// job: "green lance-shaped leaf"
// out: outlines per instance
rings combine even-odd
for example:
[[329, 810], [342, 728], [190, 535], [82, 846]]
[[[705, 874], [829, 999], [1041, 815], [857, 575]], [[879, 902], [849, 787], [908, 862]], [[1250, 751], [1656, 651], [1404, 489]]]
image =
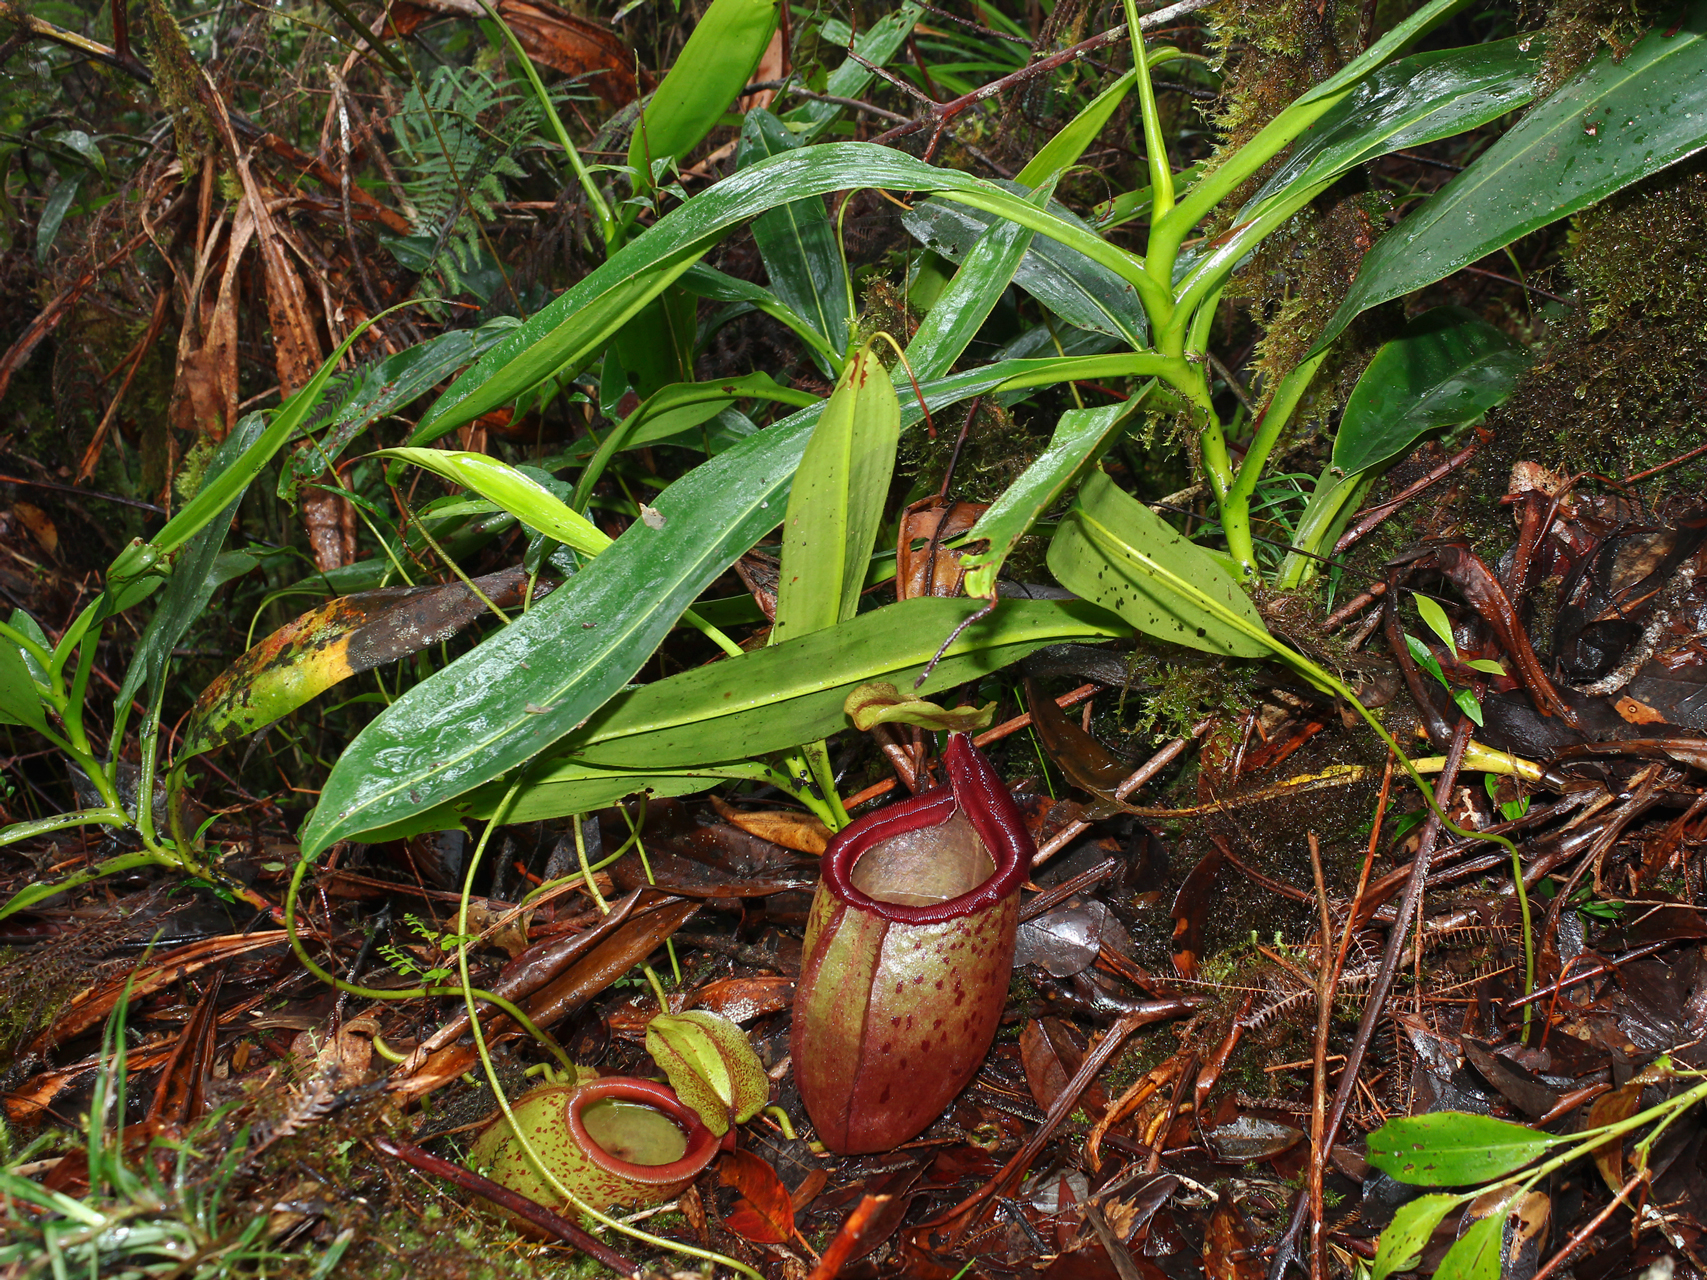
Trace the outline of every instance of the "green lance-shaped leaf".
[[992, 720], [996, 704], [992, 702], [981, 708], [963, 705], [950, 709], [924, 699], [903, 693], [891, 682], [874, 682], [860, 685], [844, 701], [844, 711], [857, 729], [866, 731], [880, 724], [907, 724], [936, 731], [970, 733], [988, 727]]
[[1016, 176], [1017, 183], [1034, 187], [1050, 176], [1056, 175], [1077, 162], [1085, 150], [1095, 139], [1136, 84], [1136, 70], [1130, 70], [1115, 80], [1048, 141]]
[[1456, 642], [1451, 623], [1442, 606], [1431, 597], [1419, 594], [1414, 599], [1420, 617], [1448, 648], [1454, 657], [1458, 656]]
[[[763, 756], [826, 737], [846, 727], [844, 700], [858, 685], [884, 680], [908, 689], [946, 637], [978, 610], [978, 601], [922, 597], [864, 613], [837, 626], [619, 693], [560, 744], [559, 750], [582, 760], [639, 769]], [[927, 695], [984, 677], [1050, 643], [1130, 634], [1118, 617], [1084, 602], [1013, 600], [956, 638], [918, 693]]]
[[996, 581], [1003, 563], [1035, 521], [1057, 504], [1113, 444], [1153, 384], [1148, 384], [1124, 401], [1113, 405], [1064, 411], [1048, 447], [990, 507], [964, 539], [969, 544], [986, 541], [986, 550], [962, 557], [968, 570], [963, 584], [967, 595], [990, 600], [996, 599]]
[[395, 413], [480, 356], [518, 325], [515, 317], [503, 317], [476, 329], [451, 331], [400, 352], [342, 382], [332, 391], [304, 429], [324, 432], [313, 445], [290, 453], [283, 462], [277, 491], [280, 498], [294, 503], [299, 487], [325, 471], [358, 434], [379, 418]]
[[648, 397], [603, 438], [578, 477], [571, 505], [578, 510], [585, 509], [586, 502], [609, 460], [617, 452], [665, 440], [703, 424], [740, 398], [755, 398], [802, 407], [819, 403], [816, 395], [782, 386], [763, 371], [713, 382], [686, 382], [667, 385]]
[[846, 350], [832, 348], [826, 338], [768, 288], [730, 276], [699, 261], [680, 277], [680, 287], [696, 296], [717, 302], [756, 309], [777, 320], [792, 331], [828, 362], [838, 366]]
[[743, 1031], [732, 1021], [709, 1011], [693, 1011], [656, 1016], [646, 1027], [645, 1046], [681, 1100], [698, 1113], [708, 1129], [721, 1137], [732, 1125], [747, 1122], [769, 1101], [770, 1080]]
[[490, 821], [508, 796], [504, 812], [506, 822], [525, 823], [593, 812], [640, 793], [659, 798], [694, 794], [741, 780], [775, 785], [781, 777], [761, 762], [741, 761], [669, 770], [636, 771], [575, 762], [536, 765], [512, 798], [509, 785], [501, 782], [428, 808], [413, 811], [398, 821], [364, 833], [364, 838], [378, 844], [423, 833], [461, 828], [469, 820]]
[[[835, 354], [845, 352], [849, 344], [848, 290], [845, 266], [834, 227], [821, 197], [813, 197], [786, 204], [755, 219], [751, 229], [774, 293], [780, 301], [806, 320]], [[737, 157], [738, 167], [745, 167], [763, 158], [795, 150], [802, 145], [801, 139], [768, 110], [752, 109], [745, 114]]]
[[891, 379], [868, 342], [848, 363], [824, 409], [798, 469], [788, 503], [781, 542], [781, 570], [772, 643], [797, 638], [854, 617], [890, 483], [901, 422], [899, 402]]
[[714, 127], [750, 79], [776, 28], [779, 16], [778, 0], [714, 0], [688, 38], [669, 73], [645, 105], [630, 144], [627, 163], [636, 170], [641, 186], [651, 186], [652, 164], [680, 159]]
[[395, 458], [411, 463], [481, 495], [533, 529], [585, 555], [596, 556], [612, 544], [612, 539], [534, 480], [509, 465], [483, 454], [407, 447], [377, 451], [380, 456]]
[[1602, 199], [1707, 145], [1707, 3], [1695, 0], [1680, 23], [1660, 22], [1621, 60], [1606, 51], [1507, 132], [1462, 173], [1386, 235], [1366, 257], [1348, 295], [1315, 345], [1324, 349], [1361, 311], [1432, 283], [1536, 230]]
[[1505, 1224], [1511, 1207], [1511, 1201], [1507, 1200], [1486, 1216], [1476, 1220], [1451, 1247], [1434, 1273], [1435, 1280], [1500, 1280], [1503, 1274], [1502, 1257]]
[[[659, 530], [638, 521], [559, 591], [445, 669], [407, 691], [357, 735], [336, 764], [302, 833], [304, 851], [311, 856], [343, 836], [384, 828], [490, 781], [531, 758], [589, 717], [636, 672], [697, 596], [742, 553], [773, 528], [786, 505], [791, 479], [822, 408], [814, 405], [768, 427], [692, 470], [658, 496], [655, 506], [666, 519]], [[933, 411], [973, 395], [1079, 378], [1145, 376], [1156, 372], [1161, 356], [1128, 355], [1004, 362], [923, 385], [926, 402]], [[838, 727], [844, 688], [832, 703], [830, 727], [791, 741], [810, 741]], [[956, 623], [911, 641], [935, 645]], [[920, 420], [919, 406], [913, 402], [902, 407], [903, 424]]]
[[182, 507], [150, 541], [136, 539], [113, 562], [108, 571], [108, 592], [116, 600], [124, 594], [123, 588], [130, 580], [156, 569], [167, 556], [215, 518], [242, 494], [249, 483], [292, 437], [318, 403], [335, 367], [372, 321], [359, 325], [317, 370], [305, 385], [279, 409], [263, 431], [216, 476], [208, 476], [193, 499]]
[[939, 169], [884, 147], [859, 142], [819, 145], [761, 161], [726, 178], [673, 211], [504, 338], [452, 384], [421, 420], [409, 442], [419, 446], [513, 399], [550, 377], [565, 377], [585, 367], [602, 352], [624, 323], [679, 277], [737, 224], [789, 201], [840, 189], [877, 187], [941, 192], [960, 202], [1019, 223], [1072, 248], [1133, 286], [1159, 295], [1160, 288], [1128, 253], [1104, 241], [1081, 222], [1062, 217], [1058, 209], [1041, 210], [1001, 186], [950, 170]]
[[1372, 1280], [1384, 1280], [1392, 1274], [1413, 1269], [1437, 1226], [1452, 1208], [1464, 1202], [1464, 1197], [1446, 1194], [1425, 1194], [1399, 1207], [1389, 1225], [1382, 1231], [1373, 1265]]
[[1235, 230], [1189, 261], [1177, 286], [1182, 297], [1196, 301], [1226, 279], [1261, 241], [1341, 175], [1365, 161], [1482, 126], [1523, 105], [1533, 96], [1535, 71], [1544, 47], [1540, 36], [1415, 55], [1380, 68], [1352, 88], [1306, 132], [1283, 167], [1234, 217]]
[[1282, 166], [1245, 205], [1236, 221], [1245, 221], [1285, 191], [1332, 178], [1367, 160], [1474, 129], [1522, 106], [1533, 97], [1535, 73], [1546, 47], [1543, 36], [1533, 35], [1466, 47], [1424, 52], [1389, 63], [1370, 74], [1308, 130]]
[[[858, 57], [848, 56], [828, 76], [824, 91], [825, 98], [859, 99], [876, 75], [871, 66], [884, 66], [897, 52], [923, 15], [923, 6], [908, 0], [892, 12], [862, 28], [856, 36], [840, 18], [828, 19], [819, 32], [825, 44], [849, 46]], [[792, 128], [798, 129], [803, 142], [815, 142], [846, 109], [841, 103], [830, 101], [808, 101], [782, 115], [782, 119]]]
[[[135, 694], [146, 685], [150, 692], [156, 688], [180, 639], [206, 606], [213, 593], [226, 579], [220, 571], [220, 553], [247, 484], [238, 489], [226, 506], [191, 536], [183, 552], [179, 555], [159, 605], [143, 633], [115, 701], [121, 723]], [[262, 415], [252, 414], [241, 420], [215, 453], [204, 476], [201, 491], [218, 486], [220, 481], [260, 439], [264, 431]], [[227, 562], [227, 567], [246, 571], [253, 563]]]
[[84, 175], [79, 173], [67, 178], [61, 178], [50, 193], [44, 205], [42, 214], [38, 224], [35, 245], [35, 256], [38, 264], [45, 263], [66, 217], [79, 192]]
[[[704, 790], [730, 778], [769, 779], [763, 765], [736, 758], [769, 756], [846, 729], [845, 699], [862, 684], [883, 681], [910, 690], [942, 641], [979, 610], [976, 600], [921, 597], [862, 614], [847, 623], [734, 659], [705, 665], [641, 686], [622, 690], [531, 767], [508, 812], [511, 821], [533, 821], [596, 809], [640, 790], [672, 796]], [[1012, 600], [958, 634], [919, 691], [922, 697], [984, 678], [1051, 644], [1129, 637], [1131, 629], [1110, 613], [1080, 601]], [[448, 828], [468, 818], [490, 818], [509, 789], [501, 780], [434, 809], [411, 814], [409, 831]]]
[[[933, 304], [906, 348], [907, 361], [915, 376], [921, 379], [936, 377], [948, 371], [965, 350], [1009, 286], [1035, 235], [1031, 229], [1007, 220], [1001, 220], [965, 254], [958, 271]], [[1043, 207], [1054, 184], [1051, 178], [1045, 188], [1031, 196], [1031, 202]]]
[[1368, 1137], [1368, 1162], [1402, 1183], [1431, 1186], [1469, 1186], [1498, 1178], [1522, 1168], [1553, 1147], [1567, 1141], [1529, 1128], [1479, 1114], [1445, 1111], [1391, 1120]]
[[1532, 358], [1524, 347], [1462, 307], [1439, 307], [1416, 318], [1401, 337], [1383, 345], [1359, 380], [1347, 402], [1333, 448], [1332, 464], [1347, 475], [1385, 464], [1408, 450], [1428, 431], [1469, 422], [1509, 397]]
[[1114, 612], [1148, 635], [1208, 652], [1238, 657], [1266, 657], [1271, 648], [1221, 620], [1159, 581], [1151, 566], [1159, 566], [1184, 580], [1260, 630], [1267, 632], [1254, 605], [1224, 569], [1210, 556], [1113, 483], [1105, 474], [1098, 470], [1089, 477], [1047, 551], [1049, 568], [1067, 589]]
[[[40, 731], [47, 727], [46, 715], [30, 668], [37, 663], [27, 660], [21, 645], [0, 636], [0, 722], [23, 725]], [[14, 610], [10, 622], [12, 629], [32, 638], [37, 638], [19, 624], [23, 622], [34, 622], [21, 610]], [[49, 648], [43, 636], [39, 642], [44, 650]]]
[[[1116, 336], [1134, 348], [1144, 346], [1149, 324], [1135, 283], [1076, 247], [1045, 238], [1029, 245], [1014, 273], [1013, 281], [1062, 319], [1075, 326]], [[902, 223], [919, 243], [955, 262], [962, 262], [1003, 223], [1000, 216], [947, 199], [931, 199], [919, 203], [902, 215]], [[1051, 205], [1046, 212], [1090, 231], [1089, 227], [1060, 206]]]

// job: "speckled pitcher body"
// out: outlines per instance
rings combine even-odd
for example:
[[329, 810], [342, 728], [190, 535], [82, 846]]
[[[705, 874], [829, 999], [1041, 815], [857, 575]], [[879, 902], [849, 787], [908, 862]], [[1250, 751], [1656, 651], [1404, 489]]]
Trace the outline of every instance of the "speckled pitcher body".
[[[665, 1202], [682, 1192], [717, 1153], [721, 1143], [667, 1085], [635, 1078], [609, 1077], [578, 1084], [544, 1085], [523, 1095], [511, 1106], [519, 1128], [554, 1175], [586, 1204], [601, 1210], [610, 1205], [635, 1207]], [[502, 1115], [475, 1140], [470, 1162], [493, 1180], [569, 1217], [576, 1211], [536, 1170]], [[614, 1114], [621, 1108], [633, 1109], [631, 1114]]]
[[791, 1038], [793, 1072], [802, 1099], [822, 1141], [843, 1155], [892, 1149], [920, 1133], [972, 1079], [1000, 1027], [1012, 966], [1020, 894], [1035, 848], [1008, 791], [966, 736], [954, 734], [944, 756], [950, 784], [860, 819], [838, 834], [824, 853], [821, 878], [808, 921]]

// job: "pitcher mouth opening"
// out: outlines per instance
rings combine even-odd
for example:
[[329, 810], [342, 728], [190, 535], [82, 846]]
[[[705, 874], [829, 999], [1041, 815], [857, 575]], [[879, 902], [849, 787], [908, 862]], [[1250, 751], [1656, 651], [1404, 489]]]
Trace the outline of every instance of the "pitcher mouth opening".
[[962, 810], [956, 807], [944, 822], [897, 834], [870, 846], [852, 864], [848, 882], [871, 899], [898, 906], [927, 907], [945, 903], [974, 892], [995, 874], [995, 862]]
[[[1009, 792], [963, 735], [952, 736], [944, 759], [951, 784], [860, 819], [834, 837], [823, 856], [822, 875], [825, 888], [841, 901], [898, 924], [929, 924], [960, 918], [1016, 892], [1028, 874], [1035, 847]], [[946, 850], [952, 855], [945, 867], [936, 855]]]
[[[667, 1086], [651, 1081], [613, 1077], [589, 1082], [576, 1088], [568, 1103], [569, 1122], [575, 1141], [589, 1160], [612, 1173], [648, 1183], [667, 1183], [694, 1176], [720, 1144], [718, 1139]], [[613, 1121], [635, 1120], [639, 1111], [648, 1112], [673, 1130], [679, 1139], [679, 1153], [671, 1152], [674, 1158], [653, 1160], [643, 1157], [665, 1154], [673, 1140], [660, 1124], [643, 1121], [646, 1141], [624, 1145], [613, 1141]], [[613, 1106], [630, 1109], [629, 1116], [612, 1113]], [[604, 1145], [611, 1141], [616, 1150]]]

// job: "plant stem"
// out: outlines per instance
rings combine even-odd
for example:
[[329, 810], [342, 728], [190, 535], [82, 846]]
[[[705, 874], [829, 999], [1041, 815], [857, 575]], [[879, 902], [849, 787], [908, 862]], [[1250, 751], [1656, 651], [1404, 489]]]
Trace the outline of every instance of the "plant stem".
[[570, 138], [532, 62], [507, 24], [485, 0], [479, 0], [482, 9], [501, 32], [518, 60], [525, 75], [567, 158], [597, 223], [608, 252], [613, 251], [621, 238], [621, 231], [584, 161]]
[[[1151, 221], [1153, 226], [1174, 208], [1174, 185], [1153, 84], [1150, 75], [1143, 34], [1138, 21], [1134, 0], [1123, 0], [1132, 47], [1148, 167], [1151, 180]], [[1163, 281], [1164, 287], [1171, 282]]]
[[819, 791], [822, 795], [832, 818], [826, 824], [834, 831], [839, 831], [849, 825], [850, 820], [842, 804], [835, 781], [833, 767], [828, 755], [827, 746], [824, 740], [820, 739], [803, 746], [802, 753]]

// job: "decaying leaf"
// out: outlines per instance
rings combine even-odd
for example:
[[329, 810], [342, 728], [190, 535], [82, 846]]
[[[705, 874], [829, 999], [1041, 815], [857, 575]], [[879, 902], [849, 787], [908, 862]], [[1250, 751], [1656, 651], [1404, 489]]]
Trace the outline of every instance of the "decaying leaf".
[[[484, 612], [486, 605], [461, 581], [428, 588], [390, 588], [339, 598], [305, 614], [250, 649], [208, 687], [197, 700], [187, 727], [183, 754], [187, 756], [219, 747], [267, 726], [343, 680], [452, 638]], [[517, 567], [474, 580], [484, 595], [501, 608], [518, 601], [527, 581], [526, 571]], [[545, 593], [543, 582], [533, 591], [536, 601]]]
[[821, 820], [810, 814], [785, 810], [746, 811], [737, 809], [714, 795], [712, 802], [714, 809], [726, 821], [750, 834], [792, 850], [816, 856], [824, 852], [831, 833]]
[[[585, 77], [583, 83], [611, 108], [632, 103], [636, 95], [635, 56], [614, 32], [545, 0], [496, 0], [494, 6], [532, 61], [570, 77]], [[411, 33], [435, 14], [457, 14], [480, 22], [487, 14], [475, 0], [403, 0], [389, 8], [388, 19], [403, 34]]]
[[735, 1188], [740, 1197], [724, 1221], [730, 1230], [750, 1241], [763, 1244], [780, 1244], [790, 1240], [794, 1230], [794, 1212], [789, 1195], [775, 1171], [764, 1159], [750, 1152], [735, 1150], [722, 1157], [719, 1169], [719, 1180], [723, 1185]]
[[970, 531], [989, 504], [947, 500], [933, 495], [910, 505], [901, 515], [897, 544], [896, 596], [899, 601], [927, 595], [950, 597], [960, 595], [967, 570], [962, 564], [962, 553], [943, 545]]

